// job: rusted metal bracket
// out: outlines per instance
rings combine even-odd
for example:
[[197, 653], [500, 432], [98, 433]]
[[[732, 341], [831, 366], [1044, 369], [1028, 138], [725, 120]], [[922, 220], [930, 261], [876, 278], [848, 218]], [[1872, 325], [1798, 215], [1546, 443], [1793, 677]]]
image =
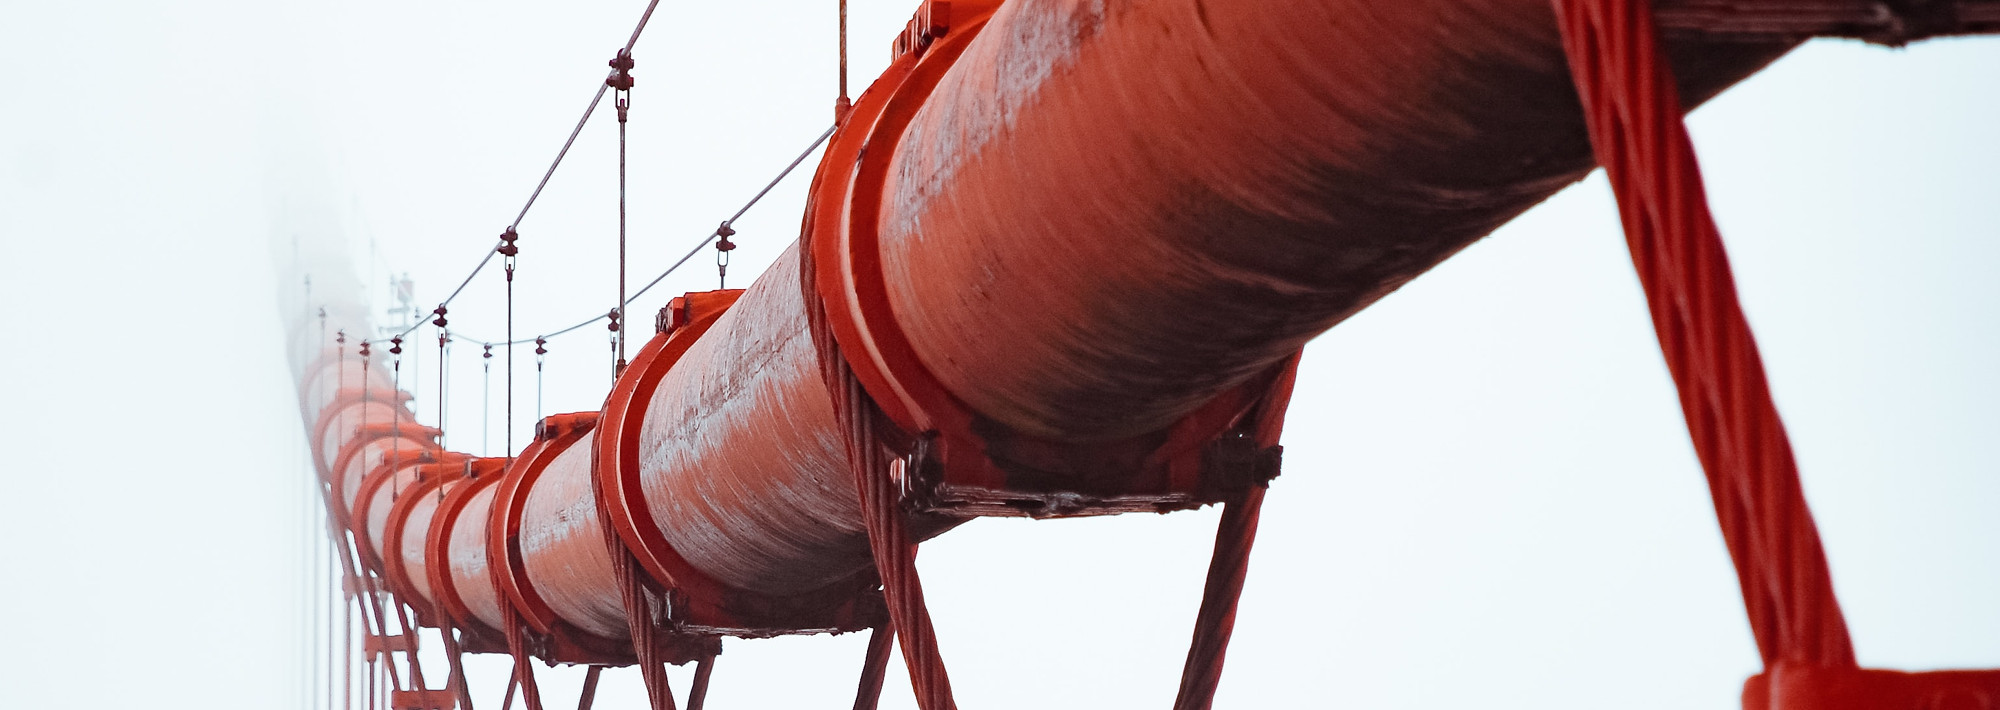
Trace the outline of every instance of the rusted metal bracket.
[[2000, 32], [2000, 0], [1790, 0], [1783, 2], [1744, 0], [1658, 0], [1654, 10], [1657, 25], [1667, 38], [1754, 42], [1798, 41], [1814, 37], [1845, 37], [1895, 47], [1933, 37]]

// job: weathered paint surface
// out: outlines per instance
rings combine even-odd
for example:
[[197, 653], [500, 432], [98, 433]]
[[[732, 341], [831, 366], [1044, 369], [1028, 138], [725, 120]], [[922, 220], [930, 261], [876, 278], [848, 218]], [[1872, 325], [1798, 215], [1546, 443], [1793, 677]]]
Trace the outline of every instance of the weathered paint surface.
[[490, 511], [495, 489], [487, 487], [476, 494], [459, 513], [457, 519], [450, 529], [447, 564], [453, 589], [459, 598], [478, 620], [493, 628], [504, 628], [499, 595], [488, 567], [487, 527], [484, 523]]
[[[1152, 431], [1290, 354], [1309, 340], [1588, 172], [1592, 158], [1549, 5], [1545, 0], [1266, 3], [1183, 0], [1137, 3], [1013, 0], [1003, 6], [916, 116], [899, 146], [883, 202], [883, 253], [893, 310], [928, 368], [954, 393], [986, 417], [1033, 435], [1083, 441]], [[1780, 55], [1789, 45], [1690, 46], [1679, 68], [1692, 106]]]
[[[1004, 6], [931, 95], [897, 145], [882, 196], [881, 244], [891, 312], [931, 373], [986, 421], [1038, 436], [1084, 442], [1153, 431], [1248, 378], [1588, 171], [1591, 156], [1546, 0], [1266, 3], [1013, 0]], [[730, 587], [774, 595], [806, 593], [866, 569], [870, 558], [842, 443], [806, 320], [796, 251], [787, 251], [683, 357], [646, 402], [639, 460], [645, 504], [666, 541], [696, 569]], [[590, 488], [588, 444], [566, 451], [528, 491], [520, 538], [527, 575], [557, 615], [577, 628], [616, 639], [627, 634]], [[409, 419], [400, 403], [376, 399], [325, 409], [347, 392], [394, 393], [379, 356], [365, 368], [352, 353], [328, 356], [303, 326], [293, 329], [294, 350], [320, 358], [300, 367], [302, 404], [327, 469], [368, 425]], [[501, 623], [501, 599], [488, 568], [487, 522], [495, 488], [485, 487], [456, 516], [446, 551], [452, 592], [489, 626]], [[1676, 69], [1691, 107], [1782, 54], [1789, 45], [1741, 43], [1675, 46]], [[353, 503], [364, 474], [406, 441], [370, 443], [334, 476], [339, 504]], [[430, 594], [421, 539], [436, 505], [412, 509], [400, 551], [419, 592]], [[336, 326], [367, 333], [354, 308], [334, 308]]]
[[[431, 493], [414, 502], [404, 522], [399, 549], [394, 552], [401, 555], [401, 561], [413, 589], [425, 606], [434, 606], [437, 600], [431, 586], [425, 547], [427, 542], [426, 537], [439, 506], [440, 494]], [[448, 493], [458, 483], [450, 482], [445, 484], [444, 492]]]
[[602, 523], [592, 494], [591, 471], [592, 435], [586, 434], [549, 463], [528, 493], [519, 534], [522, 560], [532, 587], [558, 616], [586, 632], [609, 639], [629, 639], [629, 631]]

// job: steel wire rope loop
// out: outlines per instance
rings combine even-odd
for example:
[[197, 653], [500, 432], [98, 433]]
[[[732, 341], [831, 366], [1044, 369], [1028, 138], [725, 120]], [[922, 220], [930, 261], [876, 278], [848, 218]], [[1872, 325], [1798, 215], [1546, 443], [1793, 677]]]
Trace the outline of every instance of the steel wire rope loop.
[[[686, 324], [671, 329], [664, 327], [636, 353], [629, 369], [616, 380], [597, 424], [591, 452], [591, 484], [598, 515], [628, 623], [634, 653], [652, 710], [672, 710], [674, 703], [661, 656], [663, 640], [659, 635], [661, 625], [687, 622], [675, 617], [673, 600], [650, 589], [643, 578], [648, 577], [683, 597], [708, 599], [719, 585], [693, 569], [661, 536], [658, 525], [635, 492], [638, 469], [636, 441], [640, 428], [627, 420], [634, 411], [632, 402], [646, 401], [675, 362], [733, 305], [741, 291], [691, 295], [676, 300], [686, 309]], [[719, 650], [719, 638], [704, 635], [693, 644], [699, 663], [696, 680], [689, 693], [690, 708], [698, 707], [706, 690], [706, 670]], [[667, 641], [688, 641], [676, 631]]]
[[1289, 358], [1247, 417], [1247, 425], [1237, 431], [1250, 446], [1248, 460], [1230, 462], [1245, 474], [1245, 485], [1228, 491], [1217, 527], [1216, 540], [1174, 708], [1178, 710], [1209, 710], [1219, 683], [1258, 526], [1262, 505], [1270, 480], [1277, 475], [1282, 448], [1279, 444], [1302, 352]]
[[1708, 210], [1699, 168], [1682, 119], [1682, 105], [1647, 2], [1643, 0], [1554, 0], [1556, 14], [1592, 145], [1614, 190], [1631, 255], [1643, 286], [1663, 354], [1678, 389], [1686, 423], [1707, 478], [1725, 540], [1736, 565], [1747, 612], [1765, 667], [1784, 660], [1840, 669], [1856, 666], [1850, 639], [1831, 584], [1823, 549], [1800, 487], [1796, 464], [1780, 417], [1772, 401], [1756, 343], [1740, 307], [1721, 236]]
[[[653, 597], [645, 588], [637, 569], [638, 563], [628, 545], [623, 541], [611, 519], [605, 496], [606, 488], [601, 475], [592, 475], [593, 498], [599, 509], [600, 528], [606, 543], [619, 593], [621, 605], [625, 613], [635, 659], [651, 710], [673, 710], [675, 706], [664, 665], [658, 654], [657, 627]], [[594, 474], [603, 470], [602, 446], [592, 446], [591, 467]], [[646, 361], [652, 349], [650, 345], [640, 353], [641, 362]], [[605, 438], [607, 428], [600, 426], [597, 437], [600, 442]], [[673, 578], [663, 578], [670, 586]]]
[[[915, 440], [941, 435], [948, 442], [969, 434], [970, 411], [924, 368], [902, 330], [887, 313], [878, 249], [879, 187], [889, 170], [887, 160], [908, 123], [952, 61], [983, 25], [984, 17], [969, 18], [963, 27], [939, 28], [920, 17], [899, 45], [907, 49], [876, 84], [884, 89], [872, 87], [842, 121], [847, 130], [822, 163], [850, 172], [816, 176], [809, 224], [812, 242], [800, 252], [812, 329], [843, 431], [873, 552], [897, 637], [902, 641], [920, 706], [930, 710], [953, 707], [949, 683], [923, 599], [900, 497], [914, 476], [912, 459], [890, 457], [889, 446], [907, 450]], [[1265, 483], [1276, 473], [1277, 437], [1298, 361], [1295, 354], [1242, 385], [1221, 394], [1166, 428], [1167, 442], [1152, 453], [1168, 480], [1170, 500], [1180, 485], [1190, 486], [1185, 502], [1199, 504], [1217, 483], [1226, 505], [1176, 707], [1205, 708], [1212, 699], [1242, 586]], [[1234, 436], [1257, 446], [1233, 473], [1211, 481], [1205, 452]], [[1239, 419], [1257, 422], [1250, 431], [1230, 432]], [[865, 676], [860, 694], [868, 695]]]
[[[846, 260], [833, 254], [815, 255], [818, 239], [801, 247], [802, 275], [811, 327], [822, 361], [859, 498], [862, 516], [893, 628], [901, 645], [917, 703], [924, 710], [953, 710], [956, 706], [915, 565], [917, 549], [906, 527], [896, 488], [905, 462], [889, 460], [884, 438], [904, 432], [922, 433], [936, 427], [905, 386], [890, 375], [870, 332], [849, 316], [852, 283], [845, 279]], [[930, 33], [940, 29], [912, 21], [911, 30], [924, 32], [921, 37], [904, 36], [897, 46], [906, 49], [876, 83], [890, 93], [888, 98], [870, 100], [871, 88], [840, 124], [883, 146], [893, 146], [912, 113], [963, 49], [985, 24], [986, 16], [977, 16], [939, 36]], [[821, 164], [855, 164], [853, 183], [860, 184], [869, 167], [857, 144], [842, 140]], [[849, 196], [846, 204], [814, 207], [866, 211], [870, 201]], [[879, 162], [894, 152], [892, 148], [882, 147], [867, 154]], [[870, 397], [871, 389], [890, 397], [891, 412], [883, 409], [884, 402]], [[851, 366], [857, 356], [867, 365], [862, 372]], [[866, 222], [873, 214], [849, 217], [854, 222]], [[832, 298], [826, 297], [831, 284], [839, 284]], [[926, 378], [911, 378], [916, 385], [929, 384]], [[839, 230], [838, 240], [851, 236], [847, 230]], [[922, 398], [933, 402], [946, 400], [935, 396]], [[829, 315], [838, 307], [843, 317]]]

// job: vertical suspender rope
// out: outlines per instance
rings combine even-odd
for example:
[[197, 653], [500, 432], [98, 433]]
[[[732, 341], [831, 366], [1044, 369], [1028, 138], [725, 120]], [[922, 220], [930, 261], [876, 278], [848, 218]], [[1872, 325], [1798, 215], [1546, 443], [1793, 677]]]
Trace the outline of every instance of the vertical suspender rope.
[[1555, 0], [1556, 15], [1592, 144], [1614, 190], [1628, 243], [1668, 367], [1676, 384], [1694, 448], [1706, 474], [1727, 547], [1734, 562], [1752, 629], [1766, 668], [1787, 661], [1819, 667], [1852, 668], [1856, 663], [1818, 535], [1802, 492], [1789, 441], [1771, 396], [1754, 338], [1739, 303], [1722, 240], [1708, 208], [1672, 72], [1659, 41], [1649, 3], [1642, 0]]
[[503, 244], [499, 249], [504, 257], [503, 262], [506, 286], [506, 368], [505, 372], [506, 406], [503, 440], [507, 459], [510, 467], [515, 454], [512, 444], [513, 382], [512, 378], [513, 368], [512, 349], [514, 345], [513, 330], [513, 288], [516, 259], [518, 252], [518, 234], [510, 227], [502, 234]]
[[[400, 415], [402, 408], [399, 403], [392, 411], [393, 423], [392, 452], [390, 458], [392, 467], [400, 466], [400, 442], [402, 438], [400, 423]], [[400, 385], [400, 359], [402, 338], [398, 335], [391, 338], [391, 347], [393, 375], [393, 386], [398, 394], [403, 391]], [[400, 487], [395, 484], [395, 468], [392, 468], [390, 482], [392, 501], [399, 500]]]
[[[379, 642], [375, 648], [364, 647], [369, 674], [370, 692], [369, 696], [370, 708], [375, 707], [378, 699], [386, 697], [401, 686], [401, 679], [386, 641], [389, 633], [388, 620], [375, 579], [356, 559], [349, 576], [359, 581], [362, 589], [364, 628]], [[373, 391], [370, 373], [372, 358], [370, 341], [363, 339], [358, 348], [361, 359], [362, 416], [361, 431], [366, 431], [372, 402]], [[358, 557], [361, 552], [357, 549], [352, 553]], [[377, 681], [386, 680], [386, 685]], [[343, 545], [346, 539], [344, 530]], [[365, 464], [365, 452], [362, 457]]]
[[838, 0], [838, 60], [839, 72], [835, 122], [843, 122], [851, 106], [848, 91], [847, 0]]
[[[389, 470], [389, 500], [395, 500], [402, 494], [402, 487], [396, 484], [396, 470], [402, 465], [403, 447], [403, 404], [398, 402], [390, 409]], [[423, 667], [417, 658], [417, 640], [416, 627], [410, 623], [410, 614], [401, 601], [396, 601], [396, 621], [403, 629], [403, 650], [410, 665], [410, 688], [420, 690], [425, 687]], [[394, 372], [392, 381], [396, 392], [403, 392], [403, 335], [389, 337], [390, 368]]]
[[448, 309], [445, 305], [441, 304], [433, 310], [435, 317], [431, 322], [438, 330], [438, 346], [440, 355], [438, 375], [438, 428], [440, 432], [438, 444], [441, 451], [445, 448], [445, 433], [448, 429], [446, 419], [447, 408], [446, 391], [448, 376], [447, 344], [450, 340], [447, 328], [449, 322], [447, 317]]
[[[420, 367], [421, 357], [421, 348], [412, 350], [412, 366], [411, 370], [412, 378], [412, 386], [409, 391], [413, 394], [411, 405], [413, 422], [420, 421], [421, 415], [420, 399], [413, 395], [421, 389]], [[407, 331], [413, 331], [421, 325], [421, 316], [412, 306], [412, 318], [418, 322], [408, 326]], [[417, 347], [413, 343], [413, 348]]]
[[[331, 640], [330, 636], [333, 623], [332, 602], [327, 569], [330, 559], [325, 555], [331, 542], [329, 538], [322, 544], [314, 544], [312, 552], [313, 615], [314, 670], [316, 691], [322, 676], [325, 681], [326, 696], [325, 709], [332, 710], [334, 694], [332, 676]], [[325, 521], [325, 481], [319, 474], [319, 463], [314, 459], [312, 466], [314, 480], [313, 489], [321, 494], [321, 504], [313, 516]], [[326, 353], [327, 325], [324, 306], [318, 308], [320, 335], [317, 352], [320, 358]], [[319, 618], [322, 605], [326, 612], [323, 624]], [[314, 451], [315, 442], [308, 440], [308, 452]]]
[[[351, 621], [347, 619], [345, 576], [340, 576], [336, 584], [335, 552], [336, 538], [331, 503], [331, 478], [324, 478], [319, 488], [322, 495], [320, 519], [325, 529], [325, 541], [320, 552], [324, 555], [321, 559], [322, 587], [324, 592], [326, 683], [328, 708], [334, 707], [337, 687], [341, 708], [351, 708], [351, 692], [348, 675], [350, 662], [346, 657], [347, 645], [343, 624], [351, 628]], [[344, 346], [336, 345], [337, 392], [344, 387], [345, 373]], [[343, 636], [341, 657], [336, 661], [334, 646], [336, 633]], [[341, 681], [335, 681], [335, 664], [341, 667]], [[344, 334], [336, 332], [336, 343], [344, 342]], [[324, 321], [325, 314], [322, 308], [321, 314]]]
[[[355, 551], [351, 548], [345, 531], [337, 531], [342, 564], [345, 571], [345, 586], [351, 588], [347, 595], [349, 614], [358, 607], [362, 621], [362, 633], [374, 636], [386, 636], [386, 619], [382, 608], [378, 601], [373, 577], [366, 574], [355, 558]], [[380, 670], [376, 664], [376, 654], [364, 647], [368, 675], [369, 701], [372, 708], [375, 698], [376, 678]], [[387, 664], [387, 671], [393, 679], [398, 678], [393, 664]], [[351, 645], [352, 624], [350, 620], [348, 636]], [[352, 661], [352, 652], [350, 647], [348, 661]]]
[[543, 397], [543, 381], [544, 359], [547, 352], [546, 347], [546, 338], [537, 336], [536, 341], [535, 360], [537, 384], [537, 392], [535, 421], [540, 422], [543, 417], [544, 410]]
[[[309, 464], [302, 467], [295, 512], [299, 515], [296, 531], [300, 536], [296, 541], [299, 546], [295, 582], [298, 586], [294, 604], [293, 633], [297, 634], [299, 656], [295, 660], [298, 701], [302, 710], [314, 710], [316, 691], [316, 640], [310, 637], [313, 623], [311, 565], [314, 536], [310, 524], [311, 519], [309, 487], [318, 477]], [[301, 446], [293, 455], [310, 457], [310, 432], [303, 429], [298, 432]], [[305, 277], [306, 322], [310, 322], [310, 275]]]
[[[303, 487], [312, 477], [308, 469], [300, 472], [310, 474], [303, 480], [294, 480], [301, 487], [296, 492], [293, 512], [300, 516], [294, 531], [301, 536], [293, 542], [299, 545], [293, 581], [297, 586], [295, 591], [291, 633], [296, 634], [294, 652], [298, 654], [293, 660], [296, 700], [302, 710], [311, 710], [314, 692], [309, 670], [313, 662], [309, 626], [311, 615], [309, 608], [310, 582], [309, 570], [311, 543], [307, 489]], [[311, 276], [306, 273], [303, 278], [301, 309], [302, 325], [311, 323]], [[286, 332], [288, 348], [303, 348], [297, 341], [308, 337], [308, 331]], [[310, 452], [308, 433], [300, 431], [301, 449], [293, 451], [294, 455]], [[298, 357], [305, 354], [294, 349], [290, 354], [301, 361], [299, 373], [306, 373], [312, 360]], [[293, 234], [293, 269], [299, 269], [298, 236]], [[303, 413], [307, 399], [302, 393], [299, 407]]]
[[341, 593], [342, 601], [341, 623], [342, 649], [341, 657], [342, 675], [342, 707], [348, 710], [353, 710], [354, 706], [353, 696], [355, 683], [353, 677], [353, 637], [354, 631], [353, 614], [355, 602], [351, 590], [346, 583], [348, 578], [344, 575]]
[[[612, 325], [620, 327], [628, 321], [626, 317], [626, 248], [627, 214], [626, 141], [630, 90], [635, 83], [630, 71], [635, 65], [629, 47], [620, 50], [610, 63], [615, 72], [605, 81], [616, 93], [614, 99], [619, 133], [618, 154], [618, 298], [615, 310], [617, 317]], [[615, 331], [617, 350], [614, 377], [621, 375], [627, 364], [625, 353], [625, 332]]]
[[[438, 396], [437, 417], [439, 434], [437, 443], [440, 451], [445, 450], [446, 412], [446, 387], [448, 380], [448, 372], [447, 345], [449, 341], [447, 316], [448, 308], [441, 303], [433, 312], [435, 316], [431, 323], [438, 329], [439, 364], [437, 377], [438, 383]], [[437, 487], [439, 501], [442, 502], [445, 494], [444, 486]]]
[[[377, 652], [371, 649], [367, 641], [369, 637], [379, 638], [385, 634], [385, 629], [378, 627], [379, 614], [372, 616], [368, 613], [368, 607], [373, 605], [373, 598], [371, 593], [366, 599], [360, 601], [365, 605], [362, 612], [364, 633], [363, 651], [367, 669], [368, 697], [368, 707], [372, 710], [377, 706], [379, 668], [377, 664]], [[360, 385], [362, 392], [362, 401], [360, 431], [365, 432], [367, 428], [369, 410], [372, 403], [372, 390], [369, 371], [369, 343], [364, 338], [357, 347], [361, 356]], [[364, 569], [357, 565], [350, 574], [350, 578], [358, 580], [360, 575], [366, 574]], [[347, 545], [347, 531], [343, 530], [343, 548]], [[365, 464], [365, 447], [362, 459]]]
[[[626, 611], [637, 664], [652, 710], [674, 710], [675, 706], [663, 663], [658, 657], [657, 627], [653, 620], [653, 606], [639, 579], [636, 561], [611, 528], [608, 517], [603, 519], [613, 561], [614, 573], [619, 582], [621, 602]], [[630, 90], [635, 82], [630, 72], [635, 66], [629, 46], [619, 50], [609, 65], [615, 70], [606, 80], [606, 85], [614, 90], [619, 134], [619, 203], [618, 304], [609, 314], [617, 355], [614, 377], [621, 375], [627, 364], [624, 356], [626, 283], [626, 139]], [[593, 491], [601, 497], [600, 483], [593, 477]]]
[[[490, 456], [490, 363], [492, 356], [491, 343], [483, 343], [482, 364], [482, 425], [481, 456]], [[508, 287], [511, 291], [511, 279]]]
[[[345, 580], [355, 590], [350, 593], [350, 602], [360, 607], [362, 622], [366, 706], [370, 710], [377, 708], [378, 672], [375, 653], [370, 650], [366, 641], [370, 637], [381, 635], [376, 626], [374, 617], [369, 614], [369, 600], [360, 595], [360, 575], [364, 573], [352, 562], [347, 529], [340, 530], [340, 546], [344, 561], [348, 561]], [[365, 431], [372, 392], [367, 369], [367, 342], [364, 338], [359, 345], [362, 361], [359, 376], [359, 386], [362, 392], [361, 427]], [[343, 495], [338, 490], [335, 495]]]
[[[542, 710], [541, 700], [529, 661], [523, 622], [517, 615], [511, 602], [502, 599], [501, 605], [503, 629], [510, 654], [514, 662], [514, 670], [508, 693], [511, 698], [515, 685], [521, 688], [524, 701], [530, 710]], [[501, 243], [496, 250], [502, 255], [506, 286], [506, 337], [507, 358], [506, 381], [507, 395], [506, 438], [507, 456], [511, 465], [514, 452], [511, 444], [512, 384], [512, 345], [513, 285], [518, 249], [518, 233], [512, 225], [501, 234]]]

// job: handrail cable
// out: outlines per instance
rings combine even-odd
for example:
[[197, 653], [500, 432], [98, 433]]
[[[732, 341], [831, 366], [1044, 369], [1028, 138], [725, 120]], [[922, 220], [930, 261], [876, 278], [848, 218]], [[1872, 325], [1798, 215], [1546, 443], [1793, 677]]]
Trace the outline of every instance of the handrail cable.
[[[625, 301], [626, 306], [635, 302], [714, 241], [723, 227], [729, 226], [739, 219], [781, 182], [832, 135], [837, 126], [831, 126], [814, 141], [716, 230], [711, 232], [688, 252], [673, 263], [646, 285], [630, 295]], [[545, 340], [569, 333], [604, 320], [608, 317], [609, 313], [602, 313], [567, 327], [537, 336]], [[500, 341], [491, 341], [492, 345], [526, 344], [536, 342], [535, 337]], [[457, 332], [456, 337], [484, 344], [488, 342]]]
[[[600, 81], [598, 87], [584, 113], [575, 126], [556, 157], [544, 174], [536, 187], [508, 227], [508, 231], [515, 231], [550, 180], [599, 104], [609, 86]], [[504, 241], [496, 241], [495, 245], [487, 250], [482, 258], [447, 298], [440, 302], [439, 307], [448, 306], [487, 265]], [[635, 45], [658, 4], [658, 0], [650, 0], [624, 48], [626, 53]], [[419, 326], [414, 324], [396, 336], [400, 337], [407, 336]]]

